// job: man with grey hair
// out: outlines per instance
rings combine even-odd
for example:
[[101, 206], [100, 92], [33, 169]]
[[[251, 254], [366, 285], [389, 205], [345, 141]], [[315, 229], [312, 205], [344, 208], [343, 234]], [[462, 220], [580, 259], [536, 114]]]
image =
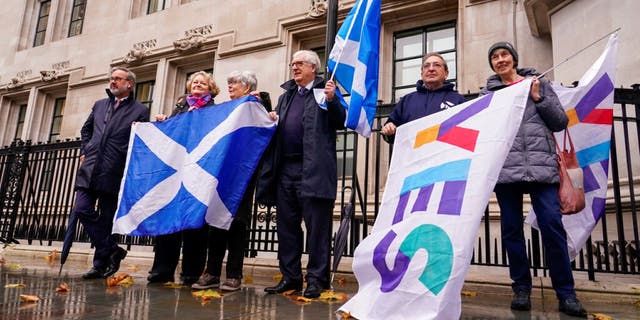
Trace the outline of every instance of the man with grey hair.
[[[300, 261], [303, 251], [303, 233], [301, 224], [304, 219], [308, 239], [307, 246], [309, 256], [306, 276], [307, 286], [303, 295], [308, 298], [317, 298], [329, 285], [329, 264], [332, 215], [337, 189], [336, 130], [344, 128], [345, 111], [335, 94], [336, 87], [334, 81], [326, 81], [316, 75], [321, 66], [319, 56], [313, 51], [303, 50], [295, 53], [290, 64], [293, 78], [280, 86], [286, 91], [279, 97], [275, 112], [270, 113], [273, 119], [279, 117], [278, 128], [264, 157], [264, 162], [260, 174], [256, 196], [258, 203], [277, 206], [277, 223], [279, 267], [283, 276], [281, 281], [275, 286], [265, 288], [265, 292], [272, 294], [292, 290], [301, 291], [303, 282], [302, 270]], [[326, 109], [321, 108], [316, 101], [313, 92], [314, 88], [325, 90]]]
[[[85, 279], [107, 278], [119, 270], [121, 260], [126, 256], [127, 251], [119, 247], [111, 234], [113, 219], [116, 210], [118, 193], [124, 169], [132, 123], [149, 121], [149, 110], [134, 99], [135, 74], [125, 67], [113, 67], [110, 72], [109, 87], [106, 91], [108, 97], [95, 102], [91, 111], [81, 130], [80, 168], [78, 168], [75, 185], [76, 194], [73, 214], [77, 215], [95, 248], [92, 269], [81, 277]], [[99, 208], [96, 212], [96, 202]]]

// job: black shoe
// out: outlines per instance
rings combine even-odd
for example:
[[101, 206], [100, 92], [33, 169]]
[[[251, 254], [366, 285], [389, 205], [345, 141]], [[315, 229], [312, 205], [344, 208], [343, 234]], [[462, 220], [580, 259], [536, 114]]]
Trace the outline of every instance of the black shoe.
[[303, 294], [304, 298], [316, 298], [320, 296], [323, 290], [321, 285], [316, 283], [309, 283]]
[[92, 279], [100, 279], [104, 278], [104, 270], [103, 270], [93, 267], [86, 273], [82, 275], [82, 278], [87, 280]]
[[301, 291], [302, 289], [302, 282], [300, 281], [284, 280], [283, 278], [276, 286], [270, 287], [266, 287], [263, 291], [269, 294], [282, 293], [290, 290]]
[[191, 287], [192, 285], [198, 281], [200, 277], [198, 276], [181, 276], [181, 284], [187, 286]]
[[117, 247], [117, 248], [111, 255], [109, 261], [109, 263], [103, 275], [105, 278], [111, 276], [117, 272], [119, 270], [121, 261], [122, 260], [126, 257], [127, 253], [127, 251], [119, 247]]
[[155, 273], [151, 273], [147, 278], [148, 282], [151, 283], [161, 283], [172, 282], [174, 281], [174, 277], [172, 275]]
[[559, 311], [568, 315], [576, 317], [587, 318], [587, 311], [583, 307], [580, 302], [576, 297], [572, 297], [559, 301]]
[[531, 310], [530, 293], [529, 291], [519, 290], [515, 292], [515, 293], [511, 303], [511, 309], [515, 310], [526, 311]]

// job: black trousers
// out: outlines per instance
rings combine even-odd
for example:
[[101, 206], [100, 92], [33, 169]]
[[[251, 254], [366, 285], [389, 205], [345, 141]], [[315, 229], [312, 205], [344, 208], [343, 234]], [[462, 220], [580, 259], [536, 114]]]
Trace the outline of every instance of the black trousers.
[[331, 234], [332, 212], [335, 200], [331, 199], [308, 198], [300, 196], [300, 190], [302, 171], [302, 160], [288, 160], [282, 162], [277, 190], [277, 218], [278, 250], [279, 266], [284, 280], [302, 281], [302, 275], [301, 258], [303, 250], [303, 232], [301, 224], [304, 219], [307, 235], [307, 249], [309, 257], [307, 265], [307, 272], [306, 279], [308, 283], [315, 283], [327, 288], [329, 283], [330, 238]]
[[[93, 260], [93, 267], [97, 269], [104, 270], [107, 266], [110, 256], [118, 247], [114, 236], [111, 234], [114, 216], [117, 204], [117, 194], [105, 193], [83, 188], [76, 189], [76, 197], [73, 210], [90, 238], [92, 244], [95, 248]], [[96, 212], [96, 202], [98, 206], [98, 210]]]
[[177, 267], [182, 246], [182, 269], [181, 278], [184, 280], [190, 280], [195, 281], [202, 275], [205, 264], [207, 245], [208, 226], [206, 225], [200, 228], [185, 230], [171, 234], [156, 236], [155, 253], [153, 264], [150, 273], [155, 274], [173, 276]]

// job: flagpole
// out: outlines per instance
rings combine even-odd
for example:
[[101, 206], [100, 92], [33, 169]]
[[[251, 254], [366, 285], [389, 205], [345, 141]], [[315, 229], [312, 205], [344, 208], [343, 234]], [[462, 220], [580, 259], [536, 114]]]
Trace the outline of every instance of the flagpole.
[[[342, 46], [339, 50], [338, 54], [335, 60], [336, 62], [336, 66], [331, 74], [330, 79], [328, 80], [333, 80], [337, 69], [341, 59], [342, 53], [343, 55], [344, 46]], [[359, 13], [362, 6], [362, 3], [366, 1], [368, 2], [368, 0], [361, 0], [357, 1], [357, 6], [355, 14], [353, 18], [354, 19], [358, 16], [358, 12]], [[349, 38], [354, 25], [353, 20], [352, 22], [349, 26], [349, 28], [344, 39], [345, 43]]]
[[622, 29], [619, 26], [618, 28], [606, 34], [600, 38], [594, 41], [588, 45], [573, 54], [561, 62], [553, 66], [538, 76], [538, 78], [542, 78], [543, 77], [549, 72], [553, 70], [561, 65], [565, 63], [579, 54], [612, 34], [617, 32]]
[[[325, 53], [325, 78], [326, 80], [329, 73], [328, 66], [330, 57], [329, 56], [334, 44], [337, 31], [338, 0], [327, 0], [327, 19]], [[333, 73], [330, 78], [333, 79]]]

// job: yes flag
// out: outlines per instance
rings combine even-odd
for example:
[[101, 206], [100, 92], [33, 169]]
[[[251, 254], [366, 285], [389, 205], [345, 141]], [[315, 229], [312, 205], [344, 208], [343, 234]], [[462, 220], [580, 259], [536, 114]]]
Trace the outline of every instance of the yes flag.
[[245, 190], [262, 154], [275, 131], [276, 123], [270, 119], [264, 108], [255, 97], [248, 96], [218, 105], [194, 110], [161, 122], [135, 124], [132, 130], [123, 182], [120, 189], [118, 209], [114, 218], [113, 233], [133, 235], [158, 235], [171, 233], [181, 230], [201, 227], [205, 223], [227, 230], [243, 197]]
[[527, 79], [518, 84], [398, 127], [388, 178], [379, 213], [371, 232], [359, 245], [354, 253], [353, 268], [359, 284], [359, 292], [338, 310], [359, 319], [459, 319], [461, 311], [460, 293], [471, 260], [478, 227], [501, 168], [517, 133], [528, 96], [531, 80]]
[[[350, 12], [345, 21], [337, 33], [334, 46], [329, 56], [328, 67], [336, 81], [350, 94], [345, 126], [368, 138], [371, 134], [371, 130], [377, 102], [379, 53], [380, 17], [380, 0], [358, 0]], [[345, 107], [347, 103], [340, 97]]]
[[[606, 200], [608, 176], [610, 142], [613, 118], [613, 106], [615, 67], [615, 60], [617, 49], [617, 34], [613, 34], [610, 38], [606, 48], [600, 57], [585, 73], [575, 88], [567, 88], [555, 83], [554, 88], [569, 118], [568, 128], [574, 144], [579, 164], [584, 173], [584, 187], [586, 207], [579, 213], [572, 215], [565, 215], [562, 220], [567, 236], [569, 255], [572, 260], [577, 256], [594, 228], [604, 213]], [[532, 209], [525, 222], [537, 227], [535, 214]], [[556, 133], [556, 139], [560, 144], [563, 140], [563, 132]]]

